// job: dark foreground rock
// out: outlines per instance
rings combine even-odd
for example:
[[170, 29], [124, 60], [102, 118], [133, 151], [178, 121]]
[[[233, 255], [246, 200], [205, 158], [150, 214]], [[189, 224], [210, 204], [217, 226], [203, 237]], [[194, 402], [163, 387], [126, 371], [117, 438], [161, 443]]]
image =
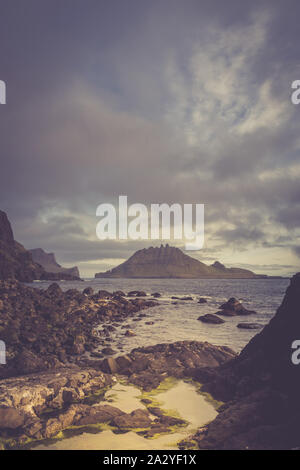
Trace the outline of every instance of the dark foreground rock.
[[300, 272], [292, 279], [282, 303], [274, 317], [264, 329], [251, 340], [238, 357], [216, 369], [199, 369], [195, 375], [200, 382], [205, 383], [204, 390], [209, 391], [216, 398], [226, 402], [217, 418], [205, 428], [199, 430], [194, 437], [200, 449], [288, 449], [300, 447], [300, 435], [299, 431], [300, 413], [299, 401], [300, 389], [300, 366], [294, 365], [291, 359], [293, 351], [291, 347], [295, 339], [299, 339], [300, 329]]
[[83, 401], [96, 392], [98, 394], [112, 383], [112, 377], [99, 371], [91, 369], [83, 369], [73, 366], [50, 372], [8, 379], [0, 381], [0, 442], [7, 446], [25, 443], [30, 439], [40, 439], [52, 437], [61, 430], [78, 423], [85, 417], [98, 411]]
[[261, 324], [255, 323], [239, 323], [237, 326], [237, 328], [244, 329], [259, 329], [263, 327]]

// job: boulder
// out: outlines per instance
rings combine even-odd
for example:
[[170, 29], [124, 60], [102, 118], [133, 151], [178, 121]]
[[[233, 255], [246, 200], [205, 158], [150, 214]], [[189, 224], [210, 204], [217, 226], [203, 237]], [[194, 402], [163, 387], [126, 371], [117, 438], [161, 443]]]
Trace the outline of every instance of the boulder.
[[21, 427], [24, 423], [24, 415], [16, 409], [11, 407], [6, 407], [0, 406], [0, 428], [11, 429], [16, 429]]
[[215, 324], [221, 324], [225, 323], [223, 319], [222, 319], [216, 315], [212, 314], [206, 314], [204, 315], [199, 317], [198, 320], [204, 323]]
[[138, 409], [128, 414], [123, 414], [118, 416], [113, 419], [112, 424], [122, 429], [137, 428], [145, 428], [151, 425], [151, 420], [148, 411], [143, 409]]
[[237, 328], [244, 329], [259, 329], [263, 327], [263, 325], [256, 323], [239, 323], [237, 326]]

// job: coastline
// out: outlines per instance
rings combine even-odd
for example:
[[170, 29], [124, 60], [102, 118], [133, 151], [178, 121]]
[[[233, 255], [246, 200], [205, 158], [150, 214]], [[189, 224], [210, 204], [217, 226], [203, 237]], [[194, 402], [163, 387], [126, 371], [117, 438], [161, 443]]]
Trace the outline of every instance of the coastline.
[[[16, 307], [19, 294], [23, 310], [31, 305], [31, 335], [27, 335], [29, 323], [25, 323], [21, 329], [19, 354], [8, 360], [9, 377], [5, 379], [3, 371], [7, 366], [1, 366], [2, 378], [0, 385], [2, 390], [0, 405], [0, 422], [2, 448], [16, 448], [46, 439], [62, 439], [69, 435], [67, 430], [76, 427], [79, 434], [91, 426], [94, 432], [102, 432], [107, 424], [111, 432], [133, 432], [147, 440], [162, 435], [172, 435], [186, 425], [184, 416], [167, 415], [150, 401], [143, 410], [138, 409], [127, 413], [118, 408], [118, 403], [109, 406], [104, 399], [106, 391], [116, 384], [117, 377], [144, 392], [153, 394], [167, 379], [192, 380], [198, 385], [200, 393], [209, 392], [208, 398], [231, 402], [233, 396], [221, 396], [215, 385], [221, 371], [235, 363], [237, 356], [230, 348], [194, 341], [178, 341], [174, 343], [163, 343], [134, 349], [127, 355], [115, 355], [109, 346], [103, 348], [105, 354], [86, 357], [86, 352], [92, 353], [101, 340], [94, 330], [95, 323], [102, 323], [108, 339], [114, 324], [119, 323], [127, 327], [128, 320], [138, 314], [137, 320], [145, 318], [148, 309], [159, 308], [159, 299], [151, 299], [145, 292], [137, 291], [130, 297], [123, 292], [117, 291], [113, 294], [101, 289], [97, 294], [90, 286], [81, 292], [69, 288], [64, 293], [57, 284], [52, 284], [45, 290], [33, 289], [15, 281], [2, 281], [0, 292], [7, 309], [8, 302], [12, 301]], [[39, 343], [32, 328], [36, 324], [37, 312], [47, 318], [47, 325], [51, 324], [51, 336], [56, 338], [63, 325], [69, 336], [62, 339], [60, 344], [66, 344], [65, 356], [55, 343], [53, 349], [37, 355], [33, 352], [45, 339]], [[180, 448], [203, 447], [202, 439], [223, 414], [225, 405], [218, 410], [219, 414], [212, 423], [190, 437], [186, 436], [177, 443]], [[243, 317], [244, 309], [235, 314]], [[126, 330], [130, 336], [136, 333]], [[43, 305], [44, 313], [38, 310]], [[64, 317], [55, 314], [64, 312]], [[227, 309], [227, 303], [220, 308]], [[38, 328], [42, 331], [40, 320]], [[72, 344], [68, 342], [72, 336]], [[33, 304], [36, 310], [32, 312]]]

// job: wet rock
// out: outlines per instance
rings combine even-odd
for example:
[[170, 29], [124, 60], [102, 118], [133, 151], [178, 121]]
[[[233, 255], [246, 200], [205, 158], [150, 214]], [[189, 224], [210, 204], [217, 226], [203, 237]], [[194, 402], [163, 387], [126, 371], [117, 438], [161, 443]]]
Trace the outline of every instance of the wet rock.
[[148, 410], [138, 409], [129, 414], [123, 414], [118, 416], [113, 419], [112, 424], [120, 428], [120, 429], [137, 428], [145, 428], [151, 425], [151, 420], [149, 416]]
[[101, 352], [95, 351], [91, 351], [90, 354], [92, 357], [99, 358], [103, 358], [103, 354]]
[[94, 292], [92, 288], [90, 287], [88, 287], [83, 290], [83, 294], [88, 295], [86, 296], [93, 295]]
[[257, 323], [239, 323], [237, 326], [238, 328], [243, 329], [259, 329], [263, 327], [263, 326]]
[[124, 335], [128, 337], [133, 337], [137, 335], [131, 330], [127, 330]]
[[203, 429], [198, 431], [193, 437], [200, 449], [287, 449], [298, 448], [300, 443], [298, 428], [300, 419], [299, 399], [300, 387], [300, 381], [299, 368], [292, 363], [291, 356], [291, 345], [295, 337], [295, 331], [300, 331], [300, 318], [299, 314], [300, 294], [300, 272], [292, 278], [282, 303], [275, 315], [270, 322], [260, 333], [255, 336], [235, 359], [215, 369], [206, 369], [199, 371], [198, 379], [203, 383], [203, 390], [211, 393], [217, 399], [225, 401], [217, 418]]
[[133, 291], [128, 292], [128, 297], [145, 297], [147, 296], [146, 292], [142, 291], [135, 290]]
[[102, 363], [102, 370], [108, 373], [114, 374], [118, 372], [119, 370], [119, 366], [115, 358], [106, 358]]
[[116, 354], [116, 351], [109, 347], [104, 348], [102, 349], [102, 353], [105, 355], [112, 355]]
[[198, 320], [204, 323], [215, 324], [221, 324], [225, 323], [223, 319], [222, 319], [216, 315], [212, 314], [206, 314], [204, 315], [199, 317]]
[[100, 404], [89, 408], [86, 413], [86, 416], [84, 416], [75, 423], [80, 426], [84, 425], [88, 425], [100, 423], [108, 423], [119, 417], [123, 416], [126, 414], [118, 408], [108, 405], [104, 405]]
[[256, 314], [256, 312], [251, 310], [249, 310], [244, 307], [241, 302], [234, 298], [230, 298], [227, 302], [221, 305], [220, 308], [221, 310], [217, 313], [220, 315], [230, 316], [243, 315], [247, 315]]
[[200, 367], [215, 367], [235, 357], [235, 353], [230, 348], [210, 345], [209, 343], [204, 343], [193, 341], [181, 341], [171, 344], [160, 344], [143, 348], [134, 349], [126, 358], [123, 366], [121, 356], [116, 359], [120, 369], [120, 373], [128, 375], [130, 382], [146, 390], [151, 390], [159, 385], [167, 376], [171, 376], [181, 378], [194, 376], [194, 370]]
[[207, 300], [204, 298], [199, 298], [198, 302], [199, 304], [203, 304], [207, 303]]
[[152, 297], [157, 298], [161, 297], [161, 294], [159, 292], [155, 292], [151, 294]]
[[20, 427], [24, 424], [24, 415], [17, 410], [11, 407], [4, 407], [0, 406], [0, 428], [15, 429], [16, 429]]
[[113, 296], [124, 297], [127, 295], [122, 291], [120, 290], [113, 292]]

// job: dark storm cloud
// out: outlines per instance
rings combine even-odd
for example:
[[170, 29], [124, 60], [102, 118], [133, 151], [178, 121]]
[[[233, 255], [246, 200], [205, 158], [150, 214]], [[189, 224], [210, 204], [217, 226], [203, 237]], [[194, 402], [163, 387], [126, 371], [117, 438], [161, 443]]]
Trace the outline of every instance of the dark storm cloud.
[[[290, 82], [300, 78], [299, 18], [300, 6], [296, 0], [280, 1], [226, 1], [172, 0], [151, 2], [131, 0], [131, 2], [88, 0], [29, 0], [25, 2], [6, 0], [1, 5], [0, 28], [0, 78], [7, 81], [8, 104], [0, 109], [1, 164], [0, 189], [1, 208], [8, 211], [18, 239], [31, 249], [37, 246], [59, 253], [62, 260], [68, 262], [91, 261], [96, 258], [126, 258], [142, 243], [102, 244], [94, 239], [96, 205], [103, 201], [113, 202], [119, 194], [127, 194], [132, 202], [205, 202], [208, 240], [217, 240], [219, 247], [276, 246], [276, 237], [281, 236], [288, 250], [297, 243], [300, 193], [299, 176], [299, 109], [290, 103]], [[289, 229], [296, 231], [292, 240], [287, 237]]]

